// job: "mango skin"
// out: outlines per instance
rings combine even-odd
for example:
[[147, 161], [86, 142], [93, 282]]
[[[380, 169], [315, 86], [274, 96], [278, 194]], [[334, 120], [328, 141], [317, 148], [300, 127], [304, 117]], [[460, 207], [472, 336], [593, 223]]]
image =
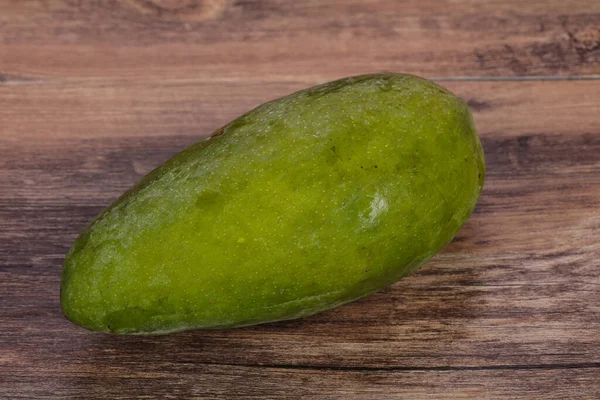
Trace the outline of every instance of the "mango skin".
[[448, 243], [473, 211], [483, 186], [485, 169], [483, 152], [467, 105], [449, 91], [429, 81], [410, 75], [386, 73], [346, 78], [304, 90], [259, 106], [215, 132], [211, 137], [192, 145], [147, 175], [94, 220], [73, 245], [65, 260], [61, 285], [61, 307], [70, 321], [90, 330], [122, 334], [157, 334], [198, 328], [230, 328], [303, 317], [347, 303], [384, 288], [417, 269]]

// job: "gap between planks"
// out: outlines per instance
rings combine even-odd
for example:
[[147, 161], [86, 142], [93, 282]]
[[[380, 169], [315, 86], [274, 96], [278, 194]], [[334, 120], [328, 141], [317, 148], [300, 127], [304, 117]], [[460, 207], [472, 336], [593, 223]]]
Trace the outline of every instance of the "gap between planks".
[[[436, 77], [422, 76], [432, 81], [443, 82], [509, 82], [552, 81], [591, 81], [600, 80], [600, 75], [583, 75], [581, 76], [500, 76], [496, 77], [484, 76], [476, 76]], [[90, 82], [99, 81], [106, 82], [106, 79], [93, 77], [69, 78], [62, 78], [56, 79], [7, 73], [0, 71], [0, 86], [17, 85], [37, 85], [49, 83], [61, 84], [62, 83]], [[225, 77], [198, 77], [194, 78], [156, 79], [174, 82], [184, 82], [205, 81], [229, 83], [244, 82], [253, 81], [247, 78]], [[282, 75], [284, 76], [274, 76], [268, 82], [305, 82], [315, 84], [315, 78]], [[116, 81], [134, 81], [139, 82], [141, 81], [136, 79], [117, 78]], [[336, 78], [318, 79], [319, 83], [337, 79], [344, 77], [342, 76]], [[154, 80], [144, 79], [141, 82], [150, 82]]]
[[600, 369], [600, 362], [574, 363], [538, 364], [520, 365], [494, 365], [472, 366], [442, 366], [420, 367], [401, 367], [397, 366], [385, 367], [357, 367], [351, 366], [305, 365], [273, 364], [224, 363], [204, 362], [201, 364], [214, 366], [271, 369], [303, 370], [324, 371], [372, 372], [390, 372], [449, 371], [484, 371], [507, 370], [559, 370], [582, 369]]

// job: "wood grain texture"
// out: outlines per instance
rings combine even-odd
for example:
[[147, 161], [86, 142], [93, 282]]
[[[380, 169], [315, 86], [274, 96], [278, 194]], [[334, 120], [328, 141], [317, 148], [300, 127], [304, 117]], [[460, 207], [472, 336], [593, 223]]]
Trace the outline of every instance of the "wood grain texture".
[[[600, 27], [598, 2], [441, 1], [364, 1], [82, 1], [0, 1], [0, 342], [0, 399], [44, 399], [289, 398], [330, 399], [599, 399], [600, 391], [600, 80], [590, 76], [583, 80], [553, 80], [566, 74], [576, 79], [600, 71], [594, 31]], [[488, 179], [476, 211], [454, 241], [419, 272], [366, 299], [306, 319], [226, 331], [194, 331], [159, 337], [119, 337], [90, 333], [71, 324], [61, 315], [58, 298], [61, 264], [74, 238], [95, 215], [154, 166], [243, 112], [263, 102], [323, 81], [383, 66], [442, 77], [441, 82], [471, 104], [486, 154]], [[526, 56], [534, 44], [556, 41], [565, 51], [566, 63], [558, 68], [548, 59]], [[485, 66], [464, 56], [478, 49], [487, 53], [506, 44], [515, 50], [526, 69], [516, 71], [504, 55], [485, 56]], [[513, 76], [537, 74], [554, 76], [512, 81]], [[280, 40], [290, 45], [284, 53], [276, 46]], [[480, 79], [503, 74], [499, 81]], [[377, 54], [376, 67], [366, 61]], [[367, 46], [378, 38], [382, 46]], [[398, 54], [386, 58], [393, 46]]]
[[0, 57], [5, 80], [22, 81], [79, 76], [100, 78], [115, 77], [156, 79], [189, 78], [244, 80], [327, 80], [338, 77], [341, 70], [347, 75], [383, 70], [399, 71], [431, 76], [600, 75], [600, 2], [593, 0], [522, 1], [518, 0], [407, 0], [318, 0], [296, 1], [270, 0], [142, 0], [101, 1], [48, 0], [44, 1], [3, 1], [0, 6]]
[[[45, 141], [89, 139], [142, 138], [166, 136], [190, 136], [189, 142], [208, 135], [237, 116], [267, 101], [319, 83], [317, 80], [289, 82], [266, 78], [264, 82], [244, 81], [229, 82], [195, 79], [178, 80], [171, 79], [158, 82], [141, 80], [106, 80], [102, 81], [82, 79], [48, 83], [8, 84], [0, 85], [0, 116], [4, 125], [1, 141], [7, 143], [21, 141], [21, 147], [31, 143], [26, 141], [43, 137]], [[508, 137], [540, 133], [555, 134], [596, 133], [599, 123], [597, 118], [600, 113], [600, 80], [559, 82], [545, 81], [502, 81], [456, 82], [443, 80], [439, 82], [463, 98], [477, 114], [478, 127], [483, 135], [492, 135], [499, 132]]]

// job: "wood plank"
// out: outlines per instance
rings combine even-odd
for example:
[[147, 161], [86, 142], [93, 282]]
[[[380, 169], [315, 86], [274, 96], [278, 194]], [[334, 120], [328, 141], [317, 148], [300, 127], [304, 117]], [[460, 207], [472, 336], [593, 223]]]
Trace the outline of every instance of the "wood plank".
[[296, 2], [275, 0], [151, 0], [91, 1], [50, 0], [0, 3], [0, 71], [3, 80], [17, 82], [78, 76], [82, 77], [143, 79], [190, 78], [240, 80], [280, 80], [326, 81], [340, 76], [385, 70], [414, 73], [431, 77], [455, 76], [600, 75], [600, 2], [593, 0], [560, 0], [542, 1], [494, 0], [490, 1], [414, 0], [399, 2], [395, 0], [313, 0]]
[[[31, 82], [20, 84], [0, 83], [0, 119], [2, 123], [0, 142], [21, 142], [21, 147], [26, 146], [29, 140], [44, 139], [42, 145], [55, 139], [59, 141], [89, 138], [120, 138], [160, 136], [188, 136], [191, 141], [208, 135], [219, 127], [247, 111], [267, 101], [319, 83], [315, 80], [286, 82], [273, 80], [228, 82], [196, 79], [152, 81], [134, 80], [104, 80], [74, 79], [49, 83]], [[597, 132], [600, 125], [597, 117], [600, 113], [600, 80], [586, 81], [570, 81], [566, 83], [550, 81], [506, 82], [440, 82], [468, 102], [473, 110], [478, 128], [484, 137], [500, 133], [503, 137], [540, 134], [576, 134]]]
[[393, 371], [379, 370], [367, 372], [338, 370], [273, 368], [269, 367], [205, 365], [193, 362], [177, 364], [176, 372], [165, 371], [166, 361], [152, 357], [148, 354], [147, 362], [133, 368], [129, 365], [120, 366], [109, 363], [86, 365], [71, 366], [69, 374], [58, 374], [52, 369], [38, 369], [40, 375], [48, 377], [41, 382], [39, 378], [17, 374], [6, 378], [9, 387], [0, 387], [0, 393], [12, 399], [82, 398], [119, 399], [206, 399], [222, 398], [243, 399], [280, 399], [284, 398], [321, 399], [348, 398], [360, 400], [408, 398], [416, 400], [447, 399], [497, 399], [514, 400], [517, 393], [519, 399], [526, 398], [556, 400], [572, 399], [595, 400], [600, 394], [597, 384], [598, 368], [573, 369], [568, 366], [551, 369], [449, 370]]
[[190, 332], [160, 337], [113, 337], [76, 328], [61, 316], [58, 299], [61, 262], [73, 239], [98, 212], [151, 168], [236, 115], [261, 102], [306, 86], [303, 82], [234, 83], [174, 79], [162, 81], [68, 80], [58, 83], [35, 82], [0, 85], [0, 155], [0, 398], [157, 398], [180, 397], [279, 398], [289, 396], [312, 398], [500, 398], [596, 399], [600, 394], [600, 305], [600, 123], [599, 119], [600, 81], [518, 82], [447, 82], [443, 83], [471, 103], [483, 140], [488, 169], [485, 189], [477, 210], [452, 244], [419, 272], [366, 299], [306, 319], [228, 331]]

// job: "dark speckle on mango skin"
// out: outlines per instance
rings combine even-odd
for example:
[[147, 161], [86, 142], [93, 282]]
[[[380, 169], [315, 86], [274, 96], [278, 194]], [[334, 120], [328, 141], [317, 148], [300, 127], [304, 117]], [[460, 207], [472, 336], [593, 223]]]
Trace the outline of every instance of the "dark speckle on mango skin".
[[408, 75], [386, 73], [347, 78], [305, 90], [260, 106], [215, 132], [211, 137], [194, 144], [146, 176], [93, 221], [74, 244], [66, 258], [61, 285], [61, 305], [67, 318], [86, 329], [121, 334], [157, 334], [190, 329], [229, 328], [307, 316], [357, 299], [389, 285], [418, 268], [452, 239], [473, 210], [482, 188], [485, 172], [483, 153], [468, 107], [449, 91], [429, 81]]

